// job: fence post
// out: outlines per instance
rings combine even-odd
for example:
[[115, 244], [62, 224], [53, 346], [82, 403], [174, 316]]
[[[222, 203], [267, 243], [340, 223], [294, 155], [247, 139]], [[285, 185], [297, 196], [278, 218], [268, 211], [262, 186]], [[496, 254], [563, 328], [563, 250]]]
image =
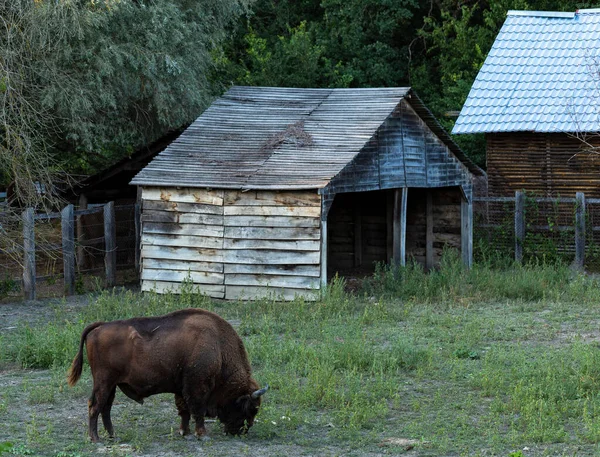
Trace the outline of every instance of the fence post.
[[74, 226], [74, 208], [72, 204], [68, 204], [61, 212], [62, 245], [63, 255], [64, 288], [67, 295], [73, 295], [75, 291], [75, 248], [74, 237], [75, 233]]
[[23, 229], [24, 269], [23, 274], [23, 287], [24, 299], [29, 300], [36, 300], [36, 274], [35, 251], [35, 243], [34, 222], [35, 214], [33, 208], [28, 208], [22, 213]]
[[107, 287], [113, 287], [116, 283], [116, 232], [115, 217], [114, 202], [108, 202], [104, 207], [104, 227], [105, 249], [105, 267], [106, 283]]
[[522, 191], [516, 191], [515, 194], [515, 262], [521, 263], [523, 259], [523, 247], [525, 236], [525, 228], [524, 205], [524, 196]]
[[576, 217], [575, 240], [575, 266], [580, 269], [583, 269], [585, 256], [585, 196], [583, 192], [576, 192]]

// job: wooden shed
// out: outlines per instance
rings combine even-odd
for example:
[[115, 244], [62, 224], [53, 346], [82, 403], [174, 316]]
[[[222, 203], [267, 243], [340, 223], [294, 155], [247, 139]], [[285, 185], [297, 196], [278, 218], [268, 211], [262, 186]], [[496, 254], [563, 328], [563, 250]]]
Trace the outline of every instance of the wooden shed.
[[142, 188], [142, 290], [177, 290], [187, 277], [209, 296], [228, 299], [255, 298], [272, 294], [287, 300], [299, 295], [312, 299], [333, 274], [356, 268], [370, 270], [377, 261], [403, 264], [409, 256], [430, 268], [435, 265], [445, 244], [461, 249], [465, 263], [470, 263], [472, 247], [471, 200], [473, 174], [483, 174], [461, 152], [410, 88], [352, 89], [305, 89], [250, 87], [234, 87], [211, 105], [200, 117], [131, 181]]
[[455, 134], [482, 133], [486, 134], [488, 190], [490, 196], [514, 196], [515, 191], [525, 190], [532, 194], [544, 197], [574, 197], [577, 192], [584, 192], [587, 197], [600, 198], [600, 156], [591, 150], [600, 146], [598, 134], [600, 128], [598, 83], [600, 43], [600, 9], [581, 9], [575, 12], [510, 11], [473, 85], [453, 130]]

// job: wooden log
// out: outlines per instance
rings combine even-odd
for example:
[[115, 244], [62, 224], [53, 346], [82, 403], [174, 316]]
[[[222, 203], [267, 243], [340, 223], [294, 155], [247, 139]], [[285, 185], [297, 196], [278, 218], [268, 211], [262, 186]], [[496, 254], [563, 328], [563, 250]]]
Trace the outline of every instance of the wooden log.
[[104, 207], [104, 227], [105, 249], [105, 265], [106, 287], [113, 287], [116, 283], [116, 228], [115, 219], [114, 202], [108, 202]]
[[72, 204], [65, 206], [61, 213], [62, 250], [63, 256], [64, 289], [66, 294], [71, 295], [75, 294], [75, 245], [74, 208]]
[[36, 273], [35, 250], [35, 238], [34, 227], [35, 213], [33, 208], [28, 208], [22, 213], [23, 229], [24, 269], [23, 272], [23, 291], [25, 300], [36, 300]]
[[434, 264], [434, 257], [433, 246], [434, 234], [433, 201], [432, 191], [428, 189], [426, 197], [426, 261], [425, 266], [427, 271], [429, 271], [433, 268]]
[[521, 263], [523, 259], [523, 246], [525, 238], [525, 229], [524, 206], [524, 195], [520, 190], [515, 193], [515, 262]]
[[579, 269], [583, 269], [585, 261], [585, 213], [586, 209], [585, 194], [582, 192], [576, 192], [576, 218], [575, 241], [575, 266]]

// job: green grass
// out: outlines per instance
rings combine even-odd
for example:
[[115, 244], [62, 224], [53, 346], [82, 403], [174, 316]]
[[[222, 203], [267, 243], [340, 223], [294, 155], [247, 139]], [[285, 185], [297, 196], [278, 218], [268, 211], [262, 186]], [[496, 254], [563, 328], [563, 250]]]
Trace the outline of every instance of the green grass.
[[[255, 426], [243, 440], [221, 437], [216, 426], [211, 429], [213, 439], [205, 448], [209, 455], [230, 455], [244, 452], [271, 455], [361, 455], [404, 451], [384, 443], [391, 438], [413, 439], [416, 455], [508, 455], [526, 447], [525, 455], [596, 455], [600, 442], [600, 288], [597, 280], [578, 274], [561, 265], [508, 265], [499, 270], [483, 263], [463, 271], [458, 259], [449, 253], [439, 271], [427, 274], [413, 264], [402, 269], [379, 269], [355, 296], [345, 293], [343, 281], [335, 278], [321, 302], [313, 303], [299, 299], [285, 304], [266, 299], [249, 303], [215, 302], [186, 290], [181, 296], [106, 292], [77, 314], [65, 312], [58, 303], [54, 319], [33, 329], [23, 324], [9, 335], [0, 335], [0, 366], [18, 364], [17, 381], [0, 393], [0, 431], [0, 442], [9, 441], [43, 455], [89, 455], [94, 449], [85, 439], [86, 396], [90, 390], [89, 369], [75, 389], [65, 388], [64, 373], [76, 352], [82, 328], [93, 321], [159, 314], [190, 306], [209, 308], [235, 323], [248, 351], [258, 382], [272, 385]], [[121, 397], [122, 405], [113, 413], [118, 437], [133, 449], [149, 455], [167, 448], [181, 454], [194, 454], [195, 444], [171, 434], [178, 421], [170, 396], [155, 396], [142, 407]], [[20, 410], [20, 420], [2, 419], [2, 411]], [[82, 414], [64, 424], [52, 417], [71, 416], [74, 408]], [[25, 371], [32, 368], [50, 371]]]

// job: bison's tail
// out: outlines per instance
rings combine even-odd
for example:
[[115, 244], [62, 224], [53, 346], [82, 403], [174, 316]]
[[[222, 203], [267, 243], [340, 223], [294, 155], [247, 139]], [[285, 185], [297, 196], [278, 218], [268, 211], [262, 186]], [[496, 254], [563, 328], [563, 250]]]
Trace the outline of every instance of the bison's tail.
[[67, 375], [67, 381], [69, 386], [74, 386], [80, 378], [82, 372], [83, 364], [83, 347], [87, 337], [90, 332], [104, 323], [105, 322], [95, 322], [86, 327], [83, 331], [81, 337], [80, 341], [79, 350], [73, 361], [71, 366]]

